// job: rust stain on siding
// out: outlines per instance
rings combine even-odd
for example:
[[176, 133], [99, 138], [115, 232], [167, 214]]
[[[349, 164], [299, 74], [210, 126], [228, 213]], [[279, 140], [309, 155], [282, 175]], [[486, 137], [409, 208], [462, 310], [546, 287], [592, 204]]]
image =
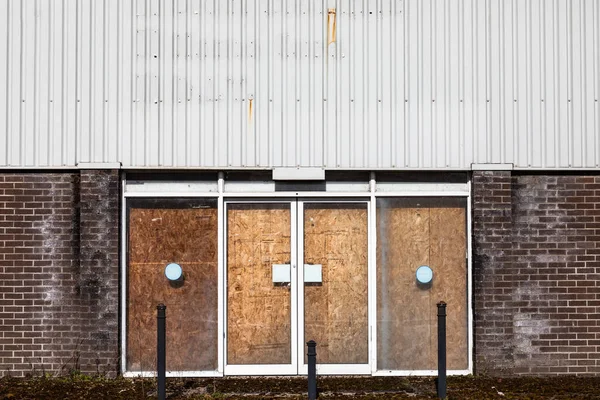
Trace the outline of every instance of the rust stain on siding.
[[329, 45], [336, 42], [336, 9], [334, 8], [329, 8], [328, 10], [327, 21], [327, 28], [328, 42], [327, 40], [328, 45]]
[[253, 98], [249, 98], [248, 115], [248, 123], [251, 124], [253, 119]]

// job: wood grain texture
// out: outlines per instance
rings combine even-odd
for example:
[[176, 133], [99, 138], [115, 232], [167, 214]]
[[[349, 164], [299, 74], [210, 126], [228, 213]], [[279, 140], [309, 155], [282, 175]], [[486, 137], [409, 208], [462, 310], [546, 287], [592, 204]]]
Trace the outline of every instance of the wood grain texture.
[[272, 264], [289, 264], [291, 255], [290, 221], [291, 215], [289, 204], [260, 204], [256, 205], [229, 205], [227, 216], [228, 231], [227, 240], [227, 364], [287, 364], [291, 362], [291, 301], [289, 285], [277, 285], [272, 282]]
[[[466, 217], [464, 205], [453, 200], [428, 199], [400, 200], [385, 199], [378, 201], [377, 224], [377, 313], [378, 369], [389, 370], [428, 370], [437, 368], [437, 303], [443, 300], [448, 304], [447, 333], [448, 369], [467, 369], [467, 272], [465, 256], [466, 252]], [[417, 286], [415, 272], [420, 265], [429, 265], [434, 271], [433, 284], [428, 289]]]
[[322, 264], [323, 285], [305, 285], [305, 341], [313, 340], [317, 342], [318, 363], [329, 364], [343, 363], [354, 364], [368, 363], [368, 256], [367, 211], [366, 205], [340, 204], [335, 205], [317, 204], [306, 206], [304, 218], [304, 264]]
[[[151, 371], [156, 369], [156, 306], [160, 303], [167, 305], [167, 370], [217, 370], [218, 277], [217, 270], [217, 208], [178, 209], [170, 208], [153, 209], [143, 208], [131, 208], [129, 216], [128, 308], [127, 321], [127, 368], [131, 371]], [[167, 280], [164, 274], [165, 265], [171, 262], [180, 263], [184, 273], [184, 282], [180, 285], [174, 285]]]

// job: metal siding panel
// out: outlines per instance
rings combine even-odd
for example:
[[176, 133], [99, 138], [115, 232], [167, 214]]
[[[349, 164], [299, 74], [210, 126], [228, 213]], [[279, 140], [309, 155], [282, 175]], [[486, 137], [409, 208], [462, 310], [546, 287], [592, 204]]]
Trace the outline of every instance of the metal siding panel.
[[541, 124], [545, 101], [541, 82], [544, 73], [544, 66], [541, 62], [543, 47], [543, 38], [541, 34], [542, 25], [540, 15], [540, 0], [531, 0], [529, 21], [531, 25], [531, 41], [530, 54], [531, 64], [530, 68], [531, 90], [530, 96], [531, 108], [531, 130], [529, 146], [529, 156], [528, 166], [540, 167], [542, 164], [542, 156], [544, 145], [544, 139]]
[[475, 144], [474, 157], [473, 162], [480, 163], [484, 163], [489, 162], [487, 147], [487, 140], [488, 130], [487, 121], [488, 107], [487, 78], [487, 54], [488, 48], [487, 44], [488, 40], [487, 21], [488, 10], [487, 1], [474, 1], [475, 35], [476, 38], [474, 46], [475, 62], [475, 73], [473, 77], [475, 88], [475, 93], [473, 114], [475, 122]]
[[225, 167], [324, 166], [334, 168], [468, 168], [473, 163], [512, 163], [519, 168], [597, 167], [600, 162], [600, 27], [600, 7], [596, 0], [448, 0], [382, 0], [378, 1], [246, 0], [132, 0], [93, 2], [46, 0], [21, 1], [3, 1], [0, 13], [7, 20], [0, 32], [0, 52], [6, 60], [0, 68], [0, 121], [2, 125], [0, 166], [73, 166], [80, 162], [120, 162], [126, 167]]
[[[337, 41], [333, 41], [333, 37], [336, 33], [336, 26], [337, 12], [335, 6], [335, 0], [328, 0], [323, 3], [324, 7], [323, 14], [326, 19], [326, 42], [325, 81], [324, 86], [326, 90], [324, 101], [324, 124], [325, 128], [324, 135], [324, 143], [325, 167], [334, 168], [337, 166], [336, 152], [337, 122], [336, 114], [337, 108], [337, 77], [336, 72], [338, 59], [337, 58]], [[329, 14], [331, 9], [334, 14]]]
[[367, 36], [365, 45], [368, 47], [368, 55], [367, 90], [366, 97], [367, 103], [366, 107], [367, 111], [367, 128], [364, 132], [366, 139], [366, 144], [365, 148], [366, 154], [366, 162], [365, 167], [377, 167], [378, 148], [380, 137], [380, 127], [378, 123], [378, 98], [379, 90], [378, 83], [379, 52], [377, 32], [378, 28], [378, 11], [377, 2], [367, 1]]
[[569, 1], [559, 2], [562, 6], [559, 13], [560, 17], [559, 28], [561, 32], [559, 36], [561, 40], [559, 54], [561, 54], [560, 61], [560, 96], [559, 100], [560, 108], [560, 138], [559, 149], [560, 154], [559, 167], [567, 167], [571, 166], [571, 109], [569, 100], [571, 96], [571, 87], [570, 82], [572, 75], [571, 67], [572, 51], [571, 34], [572, 30], [571, 23], [571, 10], [569, 7]]
[[119, 1], [119, 30], [121, 34], [119, 38], [119, 79], [120, 83], [119, 88], [119, 138], [117, 139], [119, 148], [118, 159], [125, 166], [132, 166], [132, 142], [133, 110], [135, 105], [132, 90], [134, 80], [133, 63], [135, 59], [135, 55], [133, 51], [134, 29], [133, 18], [133, 2]]
[[94, 162], [102, 162], [105, 157], [104, 151], [105, 149], [104, 142], [105, 124], [106, 104], [104, 96], [104, 79], [107, 73], [106, 66], [106, 30], [104, 25], [106, 17], [106, 10], [104, 2], [94, 1], [90, 10], [93, 28], [90, 29], [92, 38], [92, 50], [90, 62], [91, 66], [90, 78], [91, 82], [90, 101], [90, 114], [89, 161]]
[[581, 13], [583, 12], [582, 2], [579, 0], [573, 0], [571, 12], [571, 30], [572, 34], [571, 41], [572, 45], [571, 52], [571, 94], [568, 100], [570, 106], [571, 130], [571, 155], [572, 159], [570, 165], [577, 167], [581, 167], [583, 162], [583, 151], [585, 144], [582, 129], [582, 121], [584, 117], [582, 106], [582, 71], [583, 63], [581, 62], [582, 56], [582, 44], [584, 40], [582, 33], [583, 26]]
[[[379, 67], [380, 71], [379, 77], [380, 97], [379, 110], [380, 130], [381, 132], [379, 146], [378, 166], [387, 165], [392, 165], [392, 153], [393, 149], [392, 140], [393, 131], [392, 124], [394, 103], [393, 102], [395, 88], [392, 71], [393, 70], [392, 61], [395, 56], [395, 46], [396, 42], [393, 32], [393, 23], [395, 19], [392, 8], [392, 1], [388, 0], [384, 0], [380, 3], [382, 7], [379, 14], [381, 22], [379, 36], [380, 52], [381, 58]], [[349, 66], [349, 60], [345, 60]], [[348, 130], [342, 130], [343, 133]]]
[[9, 1], [5, 1], [0, 4], [0, 16], [4, 16], [0, 20], [0, 49], [0, 55], [6, 55], [5, 59], [0, 62], [0, 151], [0, 165], [7, 165], [8, 161], [9, 141], [10, 133], [8, 129], [8, 125], [9, 71], [10, 71], [9, 46], [10, 37], [9, 35], [11, 23], [9, 11]]
[[475, 94], [475, 83], [473, 78], [475, 75], [475, 61], [476, 53], [474, 47], [475, 39], [474, 20], [474, 3], [479, 0], [461, 0], [463, 5], [461, 12], [462, 16], [461, 31], [463, 39], [464, 50], [462, 56], [462, 66], [461, 70], [462, 84], [462, 95], [460, 101], [460, 109], [461, 123], [463, 134], [463, 152], [461, 153], [460, 166], [464, 165], [468, 162], [474, 161], [474, 144], [476, 132], [474, 116]]
[[594, 29], [594, 34], [592, 42], [592, 45], [594, 57], [594, 78], [593, 82], [594, 88], [594, 122], [593, 131], [595, 143], [594, 146], [594, 150], [596, 155], [595, 159], [596, 167], [600, 166], [600, 5], [597, 1], [593, 1]]
[[[36, 97], [36, 79], [37, 71], [36, 56], [39, 46], [37, 33], [38, 27], [37, 12], [38, 4], [32, 0], [24, 4], [24, 12], [22, 16], [23, 26], [23, 31], [22, 58], [21, 70], [23, 74], [21, 77], [22, 82], [21, 91], [21, 133], [19, 140], [19, 152], [21, 165], [26, 166], [31, 166], [35, 165], [34, 155], [38, 144], [36, 141], [35, 131], [36, 127], [35, 122], [37, 118]], [[28, 79], [23, 78], [28, 75]]]
[[586, 145], [584, 149], [585, 155], [584, 165], [598, 166], [596, 150], [597, 141], [596, 137], [600, 134], [600, 131], [594, 131], [595, 87], [594, 73], [595, 63], [595, 56], [597, 51], [594, 47], [595, 42], [594, 19], [595, 4], [598, 2], [594, 0], [584, 0], [585, 9], [583, 13], [585, 24], [585, 28], [583, 34], [585, 39], [584, 54], [582, 58], [583, 68], [584, 72], [583, 76], [584, 82], [584, 95], [582, 98], [582, 107], [584, 111], [583, 132], [585, 136]]
[[406, 74], [407, 88], [406, 102], [408, 103], [406, 115], [407, 116], [406, 131], [406, 142], [405, 146], [406, 152], [405, 163], [404, 167], [417, 167], [419, 158], [419, 138], [421, 134], [420, 127], [420, 110], [419, 105], [421, 101], [420, 96], [418, 75], [422, 69], [422, 58], [421, 60], [418, 44], [423, 42], [422, 34], [419, 29], [421, 14], [420, 10], [421, 2], [405, 0], [405, 19], [407, 28], [406, 41], [408, 61]]
[[62, 85], [62, 73], [64, 66], [62, 60], [63, 44], [61, 33], [64, 22], [62, 19], [63, 3], [47, 2], [49, 9], [47, 33], [48, 43], [47, 49], [48, 59], [48, 67], [45, 78], [48, 82], [48, 109], [45, 117], [46, 135], [46, 143], [43, 154], [45, 161], [45, 165], [61, 165], [62, 128], [61, 111], [63, 104], [60, 94]]
[[49, 113], [50, 97], [49, 88], [50, 80], [48, 74], [52, 69], [53, 65], [50, 62], [50, 50], [52, 46], [51, 36], [49, 31], [51, 2], [42, 1], [37, 4], [36, 17], [36, 42], [40, 49], [36, 49], [35, 62], [36, 76], [34, 77], [35, 91], [35, 101], [34, 108], [35, 118], [34, 125], [35, 145], [33, 157], [33, 165], [47, 166], [49, 163], [48, 156], [49, 140]]

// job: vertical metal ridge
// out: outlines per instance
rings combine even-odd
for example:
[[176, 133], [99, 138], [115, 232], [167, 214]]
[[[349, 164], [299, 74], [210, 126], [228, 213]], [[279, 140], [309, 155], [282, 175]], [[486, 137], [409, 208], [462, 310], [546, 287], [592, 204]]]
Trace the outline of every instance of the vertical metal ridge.
[[594, 35], [592, 42], [592, 47], [594, 50], [594, 141], [595, 139], [594, 148], [594, 163], [597, 168], [600, 163], [600, 6], [597, 1], [593, 1]]
[[0, 5], [0, 15], [5, 15], [6, 20], [0, 29], [4, 29], [0, 35], [0, 55], [5, 55], [4, 60], [0, 59], [0, 121], [2, 122], [3, 134], [0, 130], [0, 143], [4, 143], [4, 148], [0, 153], [0, 165], [9, 165], [9, 152], [11, 132], [9, 130], [9, 118], [10, 96], [9, 92], [10, 86], [10, 53], [11, 35], [10, 2], [6, 1]]

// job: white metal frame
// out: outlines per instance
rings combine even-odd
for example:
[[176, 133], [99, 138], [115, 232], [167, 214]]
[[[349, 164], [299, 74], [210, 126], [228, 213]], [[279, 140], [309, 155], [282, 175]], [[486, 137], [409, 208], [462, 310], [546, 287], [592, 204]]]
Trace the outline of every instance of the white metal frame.
[[[254, 204], [258, 203], [267, 204], [289, 204], [290, 208], [290, 251], [292, 272], [290, 285], [291, 315], [290, 327], [291, 331], [290, 344], [291, 358], [289, 364], [257, 364], [231, 365], [227, 363], [227, 298], [226, 294], [227, 288], [227, 263], [224, 261], [224, 280], [223, 285], [220, 289], [224, 293], [223, 302], [224, 308], [223, 313], [220, 314], [223, 321], [224, 365], [224, 371], [226, 375], [297, 375], [297, 352], [294, 350], [298, 347], [297, 328], [297, 300], [294, 294], [297, 284], [297, 275], [294, 271], [296, 267], [295, 260], [297, 237], [296, 221], [295, 217], [296, 213], [296, 202], [293, 200], [264, 200], [266, 199], [255, 200], [228, 199], [224, 201], [224, 220], [226, 221], [229, 204]], [[225, 223], [221, 236], [223, 237], [223, 254], [227, 255], [227, 234], [228, 228]]]
[[[370, 374], [374, 376], [437, 376], [437, 370], [377, 370], [376, 259], [376, 201], [378, 197], [464, 197], [467, 201], [467, 261], [468, 343], [468, 368], [464, 370], [449, 370], [447, 375], [464, 375], [473, 373], [473, 326], [472, 293], [471, 180], [467, 182], [467, 190], [457, 186], [455, 191], [451, 185], [447, 185], [447, 190], [436, 191], [428, 190], [430, 185], [415, 184], [406, 186], [406, 190], [390, 192], [377, 192], [375, 171], [371, 173], [368, 192], [252, 192], [252, 183], [248, 182], [248, 192], [224, 192], [224, 174], [220, 171], [218, 181], [218, 192], [169, 192], [169, 183], [155, 185], [157, 191], [139, 192], [126, 192], [126, 173], [122, 175], [121, 199], [122, 203], [121, 218], [121, 305], [121, 372], [126, 377], [152, 377], [157, 374], [153, 371], [126, 371], [127, 273], [127, 235], [126, 202], [128, 198], [175, 198], [179, 197], [196, 198], [218, 198], [218, 311], [220, 318], [218, 322], [218, 369], [214, 371], [167, 371], [167, 377], [216, 377], [225, 375], [286, 375], [281, 365], [268, 366], [262, 365], [226, 365], [226, 265], [226, 215], [227, 203], [239, 203], [245, 200], [275, 203], [289, 201], [292, 212], [292, 223], [295, 225], [301, 220], [304, 202], [366, 202], [368, 206], [368, 236], [369, 240], [368, 261], [368, 278], [369, 364], [353, 365], [317, 365], [317, 371], [321, 374]], [[292, 365], [291, 374], [306, 373], [306, 367], [303, 363], [303, 346], [299, 346], [301, 332], [303, 337], [303, 328], [296, 326], [292, 333]], [[297, 324], [298, 315], [303, 315], [303, 286], [297, 281], [297, 277], [303, 277], [303, 263], [299, 262], [298, 271], [294, 276], [297, 296], [291, 296], [302, 300], [302, 304], [292, 305], [292, 323]], [[292, 246], [304, 241], [298, 240], [303, 228], [298, 224], [293, 231]], [[297, 255], [296, 260], [303, 261], [303, 252], [296, 248]]]
[[[472, 298], [472, 261], [471, 216], [471, 180], [469, 179], [466, 192], [464, 191], [420, 192], [408, 191], [410, 192], [389, 192], [377, 193], [373, 192], [372, 201], [374, 204], [374, 213], [373, 220], [376, 221], [376, 199], [380, 197], [461, 197], [466, 198], [467, 204], [466, 211], [467, 261], [467, 301], [468, 305], [467, 320], [468, 325], [467, 329], [468, 341], [468, 368], [461, 370], [448, 370], [446, 375], [468, 375], [473, 373], [473, 321]], [[374, 326], [374, 353], [372, 361], [372, 376], [437, 376], [438, 370], [381, 370], [377, 369], [377, 357], [376, 346], [377, 342], [376, 320]], [[376, 248], [376, 231], [372, 239], [374, 248]], [[376, 283], [376, 278], [372, 283], [375, 294], [377, 290]], [[373, 175], [371, 180], [375, 181]], [[376, 314], [376, 305], [374, 311]]]
[[[309, 200], [302, 198], [298, 199], [298, 211], [297, 215], [298, 237], [298, 277], [304, 277], [304, 207], [305, 203], [316, 204], [336, 203], [365, 204], [367, 207], [367, 243], [369, 255], [371, 251], [369, 240], [372, 233], [371, 226], [371, 218], [370, 211], [372, 206], [370, 200], [363, 194], [363, 199], [351, 199], [335, 200], [324, 198]], [[362, 364], [318, 364], [318, 356], [316, 368], [318, 374], [333, 375], [363, 375], [371, 373], [370, 363]], [[300, 316], [298, 324], [298, 335], [299, 339], [298, 354], [298, 374], [305, 375], [308, 373], [308, 366], [304, 362], [305, 339], [304, 332], [304, 285], [302, 279], [302, 284], [298, 284], [298, 315]], [[371, 326], [374, 309], [374, 304], [372, 304], [372, 288], [368, 286], [367, 298], [368, 326], [368, 356], [367, 361], [371, 359], [373, 343], [371, 339], [372, 326]], [[374, 266], [370, 257], [368, 256], [367, 261], [368, 285]]]
[[[121, 183], [121, 255], [120, 259], [121, 267], [120, 272], [121, 282], [120, 305], [121, 318], [120, 339], [121, 348], [120, 353], [120, 369], [123, 377], [156, 377], [156, 371], [127, 371], [127, 267], [127, 233], [128, 227], [126, 202], [128, 198], [154, 198], [158, 197], [167, 198], [185, 197], [190, 198], [217, 198], [218, 229], [222, 229], [223, 222], [222, 217], [222, 209], [223, 195], [221, 189], [219, 193], [211, 192], [203, 193], [199, 192], [171, 193], [165, 191], [155, 192], [127, 193], [126, 188], [127, 182], [126, 173], [123, 173]], [[223, 340], [219, 337], [218, 348], [218, 366], [216, 371], [166, 371], [166, 377], [223, 377]], [[218, 310], [221, 316], [223, 305], [222, 280], [223, 263], [222, 244], [219, 237], [218, 266]], [[223, 174], [219, 173], [218, 186], [222, 189]], [[217, 325], [218, 333], [222, 332], [222, 322], [220, 318]]]

